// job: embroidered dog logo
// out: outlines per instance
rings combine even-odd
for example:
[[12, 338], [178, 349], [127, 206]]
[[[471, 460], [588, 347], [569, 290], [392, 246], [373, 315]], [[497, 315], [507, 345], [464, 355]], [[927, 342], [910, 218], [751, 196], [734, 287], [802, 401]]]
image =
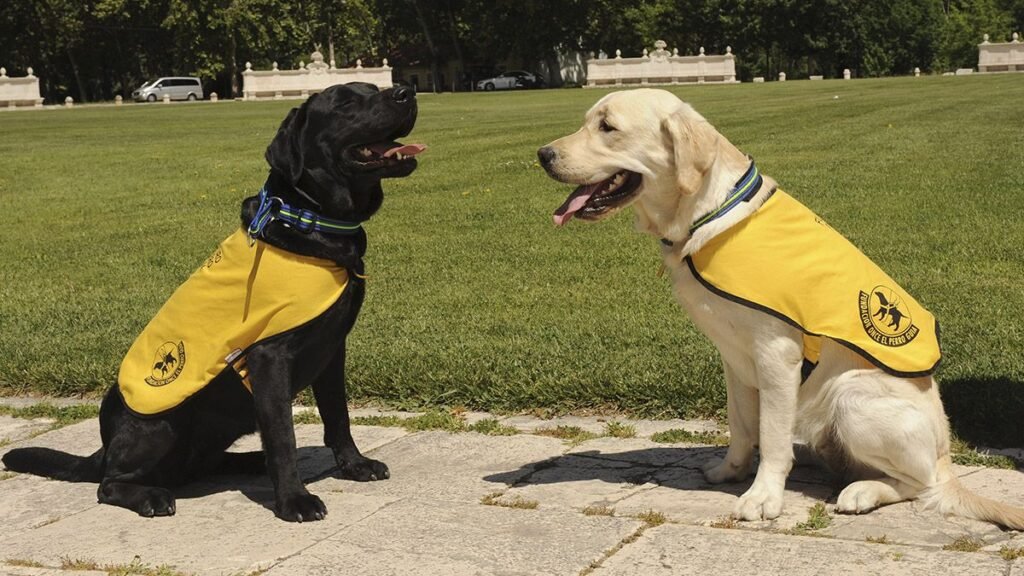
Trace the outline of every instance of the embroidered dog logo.
[[155, 355], [151, 375], [145, 378], [146, 383], [155, 387], [163, 386], [172, 382], [179, 376], [185, 364], [186, 359], [185, 350], [183, 342], [165, 342], [158, 349]]
[[897, 347], [907, 344], [917, 336], [920, 330], [914, 324], [908, 307], [894, 290], [885, 286], [877, 286], [869, 292], [859, 291], [859, 300], [860, 318], [866, 333], [875, 341], [886, 346]]

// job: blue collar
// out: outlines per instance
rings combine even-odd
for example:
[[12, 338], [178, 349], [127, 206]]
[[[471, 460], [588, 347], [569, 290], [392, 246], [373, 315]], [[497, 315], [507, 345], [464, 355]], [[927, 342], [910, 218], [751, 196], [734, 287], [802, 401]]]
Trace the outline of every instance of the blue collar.
[[259, 206], [248, 228], [248, 234], [251, 242], [262, 236], [267, 225], [274, 220], [280, 221], [286, 226], [306, 234], [317, 232], [334, 235], [354, 235], [359, 233], [361, 229], [361, 223], [336, 220], [321, 216], [309, 210], [296, 208], [286, 203], [279, 197], [270, 195], [265, 184], [258, 193]]
[[[762, 186], [763, 180], [752, 158], [749, 167], [746, 172], [732, 189], [728, 198], [722, 205], [696, 220], [689, 228], [690, 236], [701, 227], [724, 216], [742, 202], [747, 202], [755, 196]], [[670, 240], [662, 238], [661, 243], [671, 247], [674, 243]]]

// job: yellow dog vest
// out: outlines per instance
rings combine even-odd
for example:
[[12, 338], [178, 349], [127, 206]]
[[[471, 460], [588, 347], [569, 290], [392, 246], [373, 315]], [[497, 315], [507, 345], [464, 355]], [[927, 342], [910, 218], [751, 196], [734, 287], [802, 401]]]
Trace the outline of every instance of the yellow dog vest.
[[241, 360], [252, 345], [301, 326], [321, 315], [340, 298], [348, 283], [347, 271], [331, 261], [293, 254], [260, 241], [251, 246], [245, 231], [239, 230], [224, 240], [199, 269], [175, 291], [135, 341], [120, 366], [118, 384], [127, 406], [135, 412], [144, 415], [157, 414], [173, 408], [200, 390], [230, 365], [244, 375]]
[[897, 376], [912, 377], [932, 374], [941, 359], [937, 323], [934, 317], [852, 244], [806, 207], [779, 189], [752, 215], [710, 240], [706, 245], [686, 259], [692, 273], [709, 290], [726, 298], [775, 316], [804, 331], [804, 355], [810, 362], [817, 362], [822, 336], [826, 336], [852, 349], [883, 370]]

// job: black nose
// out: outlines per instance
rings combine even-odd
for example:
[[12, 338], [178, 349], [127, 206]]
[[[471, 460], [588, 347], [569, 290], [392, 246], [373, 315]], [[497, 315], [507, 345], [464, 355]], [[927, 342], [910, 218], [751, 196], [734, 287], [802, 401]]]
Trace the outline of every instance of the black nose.
[[539, 160], [543, 166], [548, 167], [556, 159], [557, 155], [555, 149], [549, 146], [545, 146], [538, 150], [538, 156]]
[[401, 103], [407, 102], [409, 99], [415, 96], [415, 90], [404, 86], [400, 86], [393, 89], [392, 96], [396, 102]]

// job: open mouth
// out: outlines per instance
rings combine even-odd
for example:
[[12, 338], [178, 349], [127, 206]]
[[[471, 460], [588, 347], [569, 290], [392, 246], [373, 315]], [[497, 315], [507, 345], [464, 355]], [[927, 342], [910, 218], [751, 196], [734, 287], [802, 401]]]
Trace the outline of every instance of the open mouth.
[[348, 158], [354, 165], [363, 170], [373, 170], [408, 164], [415, 164], [415, 156], [426, 150], [426, 146], [421, 144], [402, 144], [398, 142], [391, 141], [368, 144], [363, 144], [351, 147], [347, 151]]
[[626, 170], [622, 170], [609, 178], [595, 183], [585, 184], [578, 187], [553, 214], [554, 223], [558, 226], [562, 226], [575, 216], [582, 219], [594, 219], [614, 208], [622, 205], [635, 196], [639, 189], [643, 178], [640, 174]]

